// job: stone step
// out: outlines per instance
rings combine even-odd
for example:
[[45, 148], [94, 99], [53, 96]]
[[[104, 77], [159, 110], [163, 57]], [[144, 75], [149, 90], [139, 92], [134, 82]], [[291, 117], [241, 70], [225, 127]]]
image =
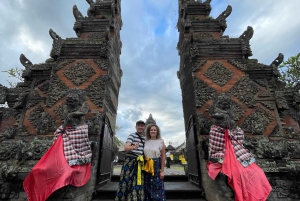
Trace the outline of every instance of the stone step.
[[[188, 181], [188, 177], [184, 175], [165, 175], [164, 180], [166, 182], [181, 182]], [[118, 175], [112, 175], [111, 177], [111, 181], [114, 182], [119, 182], [120, 178], [120, 176]]]
[[[202, 197], [202, 192], [200, 188], [197, 186], [187, 181], [180, 181], [178, 182], [164, 182], [165, 186], [166, 196], [168, 200], [173, 200], [171, 199], [178, 200], [205, 200], [203, 196]], [[118, 182], [108, 182], [108, 183], [98, 188], [93, 198], [93, 201], [100, 200], [113, 200], [118, 187]]]

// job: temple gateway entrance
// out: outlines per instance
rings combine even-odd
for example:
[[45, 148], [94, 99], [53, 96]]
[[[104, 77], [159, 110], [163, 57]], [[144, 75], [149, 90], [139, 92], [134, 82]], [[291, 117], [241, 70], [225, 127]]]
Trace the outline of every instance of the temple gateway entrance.
[[[244, 146], [254, 154], [258, 165], [263, 169], [273, 189], [268, 200], [299, 200], [300, 141], [299, 125], [300, 119], [300, 97], [299, 90], [293, 87], [287, 88], [278, 78], [279, 74], [278, 67], [283, 60], [283, 54], [274, 55], [274, 61], [267, 65], [249, 58], [252, 54], [250, 42], [255, 30], [249, 25], [239, 37], [233, 38], [223, 35], [227, 27], [226, 18], [230, 16], [232, 9], [230, 5], [215, 19], [209, 16], [211, 9], [210, 0], [203, 1], [178, 0], [179, 17], [177, 26], [179, 33], [178, 50], [180, 57], [180, 64], [177, 74], [182, 92], [182, 100], [186, 138], [187, 174], [181, 177], [173, 175], [165, 180], [168, 199], [195, 200], [232, 200], [232, 190], [227, 186], [226, 179], [221, 176], [212, 181], [208, 176], [206, 170], [208, 159], [209, 132], [212, 124], [212, 115], [216, 108], [214, 103], [229, 106], [233, 122], [245, 132]], [[47, 200], [112, 200], [116, 191], [115, 185], [119, 179], [112, 174], [112, 165], [114, 153], [113, 142], [122, 72], [119, 62], [122, 44], [120, 38], [120, 32], [122, 25], [120, 0], [112, 0], [98, 1], [88, 0], [87, 18], [74, 5], [73, 12], [75, 20], [73, 28], [77, 37], [62, 39], [53, 29], [48, 30], [53, 42], [49, 58], [44, 63], [34, 64], [24, 54], [20, 54], [20, 61], [25, 69], [22, 75], [24, 81], [11, 88], [0, 86], [0, 104], [7, 103], [8, 107], [0, 107], [0, 171], [0, 200], [22, 201], [26, 199], [23, 184], [24, 179], [52, 144], [54, 131], [68, 120], [67, 113], [81, 113], [83, 105], [81, 93], [68, 94], [73, 88], [86, 93], [85, 103], [88, 108], [83, 120], [88, 125], [88, 137], [92, 148], [91, 178], [86, 185], [79, 188], [68, 186], [53, 193]], [[82, 104], [77, 107], [69, 108], [76, 100]], [[227, 94], [230, 99], [220, 98], [221, 93]]]

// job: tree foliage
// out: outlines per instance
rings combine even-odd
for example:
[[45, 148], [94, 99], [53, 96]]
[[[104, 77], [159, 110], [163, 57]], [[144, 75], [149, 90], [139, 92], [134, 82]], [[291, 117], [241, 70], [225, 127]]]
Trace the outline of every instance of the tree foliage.
[[[115, 135], [114, 136], [114, 146], [118, 147], [123, 145], [126, 144]], [[115, 130], [116, 134], [119, 130], [120, 132], [123, 128], [121, 126], [117, 126], [116, 124]]]
[[[19, 81], [23, 82], [24, 80], [22, 76], [22, 74], [24, 70], [24, 69], [17, 68], [14, 68], [10, 69], [6, 71], [1, 71], [4, 72], [8, 73], [9, 77], [8, 75], [8, 78], [15, 78]], [[17, 84], [17, 82], [7, 79], [5, 80], [8, 82], [10, 87], [12, 88], [16, 86]]]
[[281, 75], [282, 76], [278, 79], [285, 82], [287, 87], [292, 87], [300, 83], [300, 54], [299, 52], [296, 56], [292, 56], [282, 63], [279, 67]]

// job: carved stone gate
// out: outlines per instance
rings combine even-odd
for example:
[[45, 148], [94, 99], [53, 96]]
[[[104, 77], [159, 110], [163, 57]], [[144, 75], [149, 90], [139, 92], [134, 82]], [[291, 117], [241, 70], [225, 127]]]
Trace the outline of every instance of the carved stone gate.
[[53, 41], [52, 49], [50, 53], [51, 58], [47, 59], [44, 63], [34, 64], [21, 53], [20, 60], [25, 69], [22, 76], [25, 80], [12, 89], [0, 85], [0, 104], [7, 103], [8, 108], [0, 107], [0, 200], [26, 200], [22, 184], [24, 179], [36, 163], [44, 154], [51, 145], [54, 131], [63, 123], [65, 118], [63, 110], [66, 100], [66, 94], [69, 89], [77, 88], [85, 91], [87, 95], [87, 103], [89, 110], [84, 119], [89, 127], [89, 139], [93, 148], [92, 173], [90, 181], [84, 186], [80, 188], [64, 188], [60, 190], [60, 195], [52, 195], [49, 200], [56, 200], [64, 195], [68, 195], [68, 200], [90, 200], [95, 188], [110, 178], [113, 144], [113, 140], [117, 111], [119, 90], [121, 85], [122, 72], [119, 59], [121, 52], [120, 30], [122, 26], [120, 0], [110, 0], [98, 1], [88, 0], [90, 6], [87, 12], [88, 17], [83, 16], [76, 6], [73, 7], [73, 14], [76, 21], [73, 28], [76, 33], [77, 37], [63, 39], [50, 28], [49, 33]]
[[[213, 98], [220, 93], [225, 93], [229, 94], [235, 122], [245, 133], [244, 146], [254, 154], [258, 165], [264, 170], [273, 188], [268, 200], [300, 200], [300, 194], [300, 131], [299, 127], [300, 119], [300, 103], [299, 84], [294, 87], [287, 88], [284, 83], [278, 80], [279, 74], [278, 67], [283, 60], [283, 54], [274, 55], [274, 60], [267, 65], [260, 63], [255, 59], [248, 58], [252, 55], [250, 40], [255, 32], [249, 25], [239, 38], [231, 38], [223, 34], [227, 28], [226, 19], [231, 13], [233, 8], [229, 5], [217, 18], [209, 16], [211, 9], [210, 1], [179, 0], [179, 15], [178, 22], [179, 40], [177, 48], [180, 56], [180, 67], [177, 74], [182, 92], [182, 98], [185, 127], [187, 131], [187, 148], [190, 152], [188, 157], [189, 177], [195, 174], [195, 170], [199, 168], [193, 152], [194, 147], [199, 147], [200, 165], [200, 173], [194, 177], [193, 182], [199, 179], [205, 192], [207, 200], [232, 200], [232, 198], [224, 196], [230, 190], [226, 188], [224, 181], [213, 181], [207, 175], [205, 166], [208, 159], [208, 144], [210, 127], [212, 123], [210, 113], [213, 103]], [[192, 143], [191, 116], [194, 120], [196, 140]]]

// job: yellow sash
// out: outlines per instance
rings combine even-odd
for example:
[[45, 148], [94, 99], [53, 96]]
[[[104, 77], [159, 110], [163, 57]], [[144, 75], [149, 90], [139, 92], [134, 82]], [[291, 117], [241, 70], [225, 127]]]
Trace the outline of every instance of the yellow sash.
[[154, 175], [154, 161], [152, 159], [145, 156], [145, 158], [146, 164], [145, 164], [143, 169], [144, 171], [152, 174], [153, 177]]
[[142, 183], [142, 174], [141, 176], [142, 172], [141, 171], [144, 167], [144, 160], [143, 155], [142, 157], [141, 155], [137, 157], [138, 166], [137, 181], [137, 185], [141, 185]]

